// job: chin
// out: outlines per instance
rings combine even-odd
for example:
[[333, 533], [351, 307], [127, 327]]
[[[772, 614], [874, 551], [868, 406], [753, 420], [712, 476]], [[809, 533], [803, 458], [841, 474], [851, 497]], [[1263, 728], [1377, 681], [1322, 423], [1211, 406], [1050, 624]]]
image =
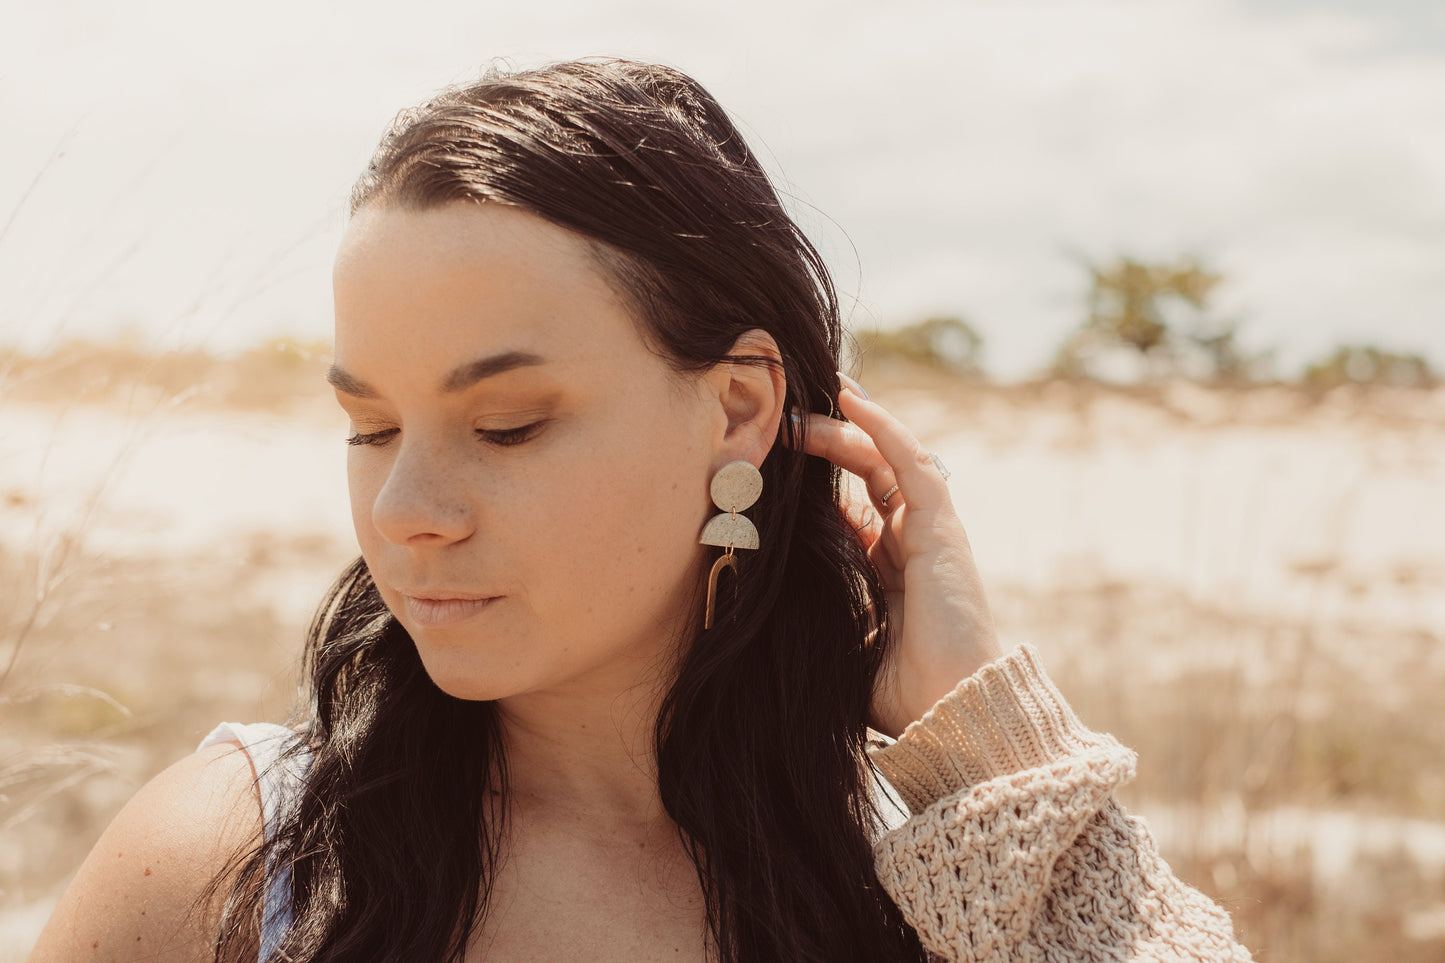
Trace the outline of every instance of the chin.
[[449, 647], [441, 648], [418, 643], [417, 648], [424, 668], [434, 685], [449, 696], [466, 701], [493, 701], [514, 695], [531, 687], [521, 667], [516, 665], [498, 665], [495, 661]]
[[455, 698], [470, 701], [492, 701], [522, 692], [533, 683], [531, 667], [516, 658], [517, 652], [526, 650], [513, 641], [503, 641], [495, 625], [485, 632], [465, 620], [466, 624], [426, 627], [416, 625], [403, 605], [399, 614], [393, 606], [393, 612], [411, 640], [427, 675], [441, 691]]

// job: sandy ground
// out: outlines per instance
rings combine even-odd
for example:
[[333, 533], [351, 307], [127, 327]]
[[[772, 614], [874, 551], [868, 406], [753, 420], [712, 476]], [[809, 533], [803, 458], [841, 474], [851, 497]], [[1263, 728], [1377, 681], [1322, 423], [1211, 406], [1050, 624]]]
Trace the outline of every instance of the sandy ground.
[[[1355, 945], [1318, 918], [1367, 863], [1407, 866], [1414, 887], [1374, 944], [1398, 959], [1445, 959], [1445, 785], [1430, 706], [1445, 679], [1445, 390], [1370, 396], [1349, 390], [1308, 406], [1290, 388], [1223, 393], [1180, 384], [1148, 396], [1059, 384], [1029, 389], [986, 388], [878, 371], [869, 387], [943, 457], [1005, 640], [1036, 643], [1085, 718], [1131, 740], [1148, 771], [1127, 800], [1150, 818], [1167, 856], [1193, 882], [1229, 904], [1263, 959], [1331, 959]], [[57, 743], [91, 746], [101, 761], [12, 825], [0, 824], [0, 959], [21, 959], [74, 865], [120, 802], [221, 718], [279, 718], [291, 700], [301, 629], [325, 587], [354, 552], [344, 478], [344, 419], [324, 406], [304, 405], [288, 414], [154, 403], [122, 408], [5, 401], [0, 436], [0, 534], [12, 628], [47, 582], [53, 582], [15, 667], [0, 752], [28, 754]], [[1306, 889], [1310, 899], [1284, 916], [1255, 907], [1282, 878]], [[55, 690], [56, 683], [104, 689], [129, 715], [95, 698]]]

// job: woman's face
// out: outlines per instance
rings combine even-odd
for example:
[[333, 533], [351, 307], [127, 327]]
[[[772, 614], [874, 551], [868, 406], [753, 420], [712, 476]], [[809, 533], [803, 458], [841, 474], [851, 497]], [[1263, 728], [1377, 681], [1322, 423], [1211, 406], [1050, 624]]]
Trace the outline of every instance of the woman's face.
[[713, 510], [707, 492], [730, 421], [713, 375], [680, 378], [644, 346], [631, 316], [582, 240], [530, 213], [493, 203], [459, 202], [421, 212], [383, 206], [363, 209], [350, 221], [337, 258], [334, 276], [336, 315], [334, 385], [353, 426], [348, 471], [353, 518], [361, 550], [383, 600], [414, 639], [427, 671], [441, 689], [464, 699], [495, 699], [648, 668], [691, 627], [689, 603], [706, 559], [697, 537]]

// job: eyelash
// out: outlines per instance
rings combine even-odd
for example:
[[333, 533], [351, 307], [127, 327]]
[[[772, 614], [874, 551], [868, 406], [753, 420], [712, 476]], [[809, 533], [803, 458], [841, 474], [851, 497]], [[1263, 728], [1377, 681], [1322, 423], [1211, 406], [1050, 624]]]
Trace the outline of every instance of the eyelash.
[[[522, 444], [531, 438], [536, 429], [540, 428], [543, 422], [538, 422], [512, 429], [498, 430], [476, 430], [477, 435], [492, 444], [502, 447], [509, 447]], [[393, 428], [369, 433], [356, 433], [346, 438], [346, 444], [354, 446], [378, 446], [386, 444], [398, 430]]]

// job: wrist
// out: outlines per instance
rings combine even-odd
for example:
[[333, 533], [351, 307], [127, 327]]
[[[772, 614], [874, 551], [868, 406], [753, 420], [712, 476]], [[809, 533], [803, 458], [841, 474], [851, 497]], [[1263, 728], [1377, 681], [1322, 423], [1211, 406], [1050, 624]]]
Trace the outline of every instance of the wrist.
[[996, 636], [990, 635], [965, 646], [953, 645], [909, 659], [902, 659], [899, 666], [900, 688], [897, 730], [888, 734], [895, 739], [911, 724], [920, 720], [963, 682], [1004, 657]]
[[968, 676], [905, 730], [892, 745], [870, 750], [870, 757], [915, 814], [946, 795], [994, 778], [1096, 750], [1116, 751], [1120, 748], [1114, 737], [1090, 730], [1080, 722], [1046, 674], [1034, 648], [1025, 643]]

